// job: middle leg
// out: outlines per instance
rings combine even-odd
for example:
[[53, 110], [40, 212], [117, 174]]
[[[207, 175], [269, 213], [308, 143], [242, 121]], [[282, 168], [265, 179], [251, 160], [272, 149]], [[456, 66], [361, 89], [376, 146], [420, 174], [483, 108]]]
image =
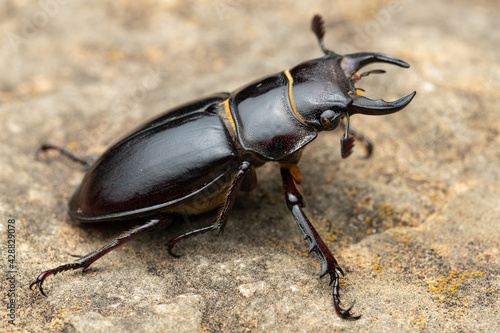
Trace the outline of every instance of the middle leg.
[[222, 233], [229, 217], [229, 214], [232, 208], [238, 191], [245, 180], [247, 174], [254, 175], [252, 165], [245, 160], [240, 166], [239, 170], [234, 178], [226, 196], [226, 199], [219, 213], [217, 221], [212, 225], [185, 233], [170, 240], [167, 244], [169, 254], [175, 257], [179, 257], [180, 256], [175, 254], [171, 251], [175, 244], [181, 240], [207, 232], [217, 230], [218, 234]]

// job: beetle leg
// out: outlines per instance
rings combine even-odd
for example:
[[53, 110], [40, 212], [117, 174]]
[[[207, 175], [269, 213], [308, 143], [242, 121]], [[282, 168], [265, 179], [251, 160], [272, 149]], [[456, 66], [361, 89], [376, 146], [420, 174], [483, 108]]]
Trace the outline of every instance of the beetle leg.
[[[217, 230], [217, 234], [221, 234], [223, 231], [227, 222], [229, 215], [234, 203], [237, 193], [244, 181], [252, 183], [253, 181], [255, 171], [250, 163], [245, 160], [241, 165], [226, 195], [226, 199], [219, 213], [217, 221], [212, 225], [185, 233], [170, 240], [167, 244], [169, 254], [175, 257], [180, 257], [171, 251], [175, 244], [181, 240], [207, 232]], [[250, 176], [246, 175], [250, 172]]]
[[63, 147], [48, 143], [45, 143], [40, 146], [35, 152], [35, 158], [37, 161], [40, 153], [40, 152], [52, 149], [59, 151], [60, 153], [74, 161], [79, 163], [83, 165], [83, 170], [86, 170], [91, 167], [91, 163], [82, 158], [80, 158], [73, 154]]
[[240, 188], [241, 191], [248, 192], [252, 191], [256, 186], [257, 184], [257, 177], [255, 169], [252, 165], [247, 173], [246, 173], [243, 181]]
[[[350, 127], [349, 126], [348, 133], [357, 140], [361, 142], [365, 149], [365, 158], [370, 158], [372, 154], [374, 146], [370, 139], [360, 132], [355, 130]], [[341, 119], [341, 123], [345, 130], [345, 122]]]
[[35, 285], [45, 297], [46, 295], [42, 287], [43, 283], [48, 276], [56, 274], [60, 272], [82, 268], [85, 270], [88, 267], [94, 262], [109, 252], [146, 232], [166, 227], [171, 223], [172, 219], [167, 215], [166, 215], [159, 218], [151, 219], [146, 223], [136, 227], [118, 237], [101, 248], [88, 254], [72, 263], [59, 266], [53, 269], [48, 270], [40, 274], [35, 281], [30, 284], [29, 288], [32, 289]]
[[298, 167], [291, 168], [286, 165], [281, 165], [281, 173], [285, 197], [288, 208], [292, 213], [299, 227], [303, 234], [305, 239], [309, 242], [309, 253], [315, 251], [320, 259], [322, 264], [322, 269], [320, 277], [322, 277], [328, 273], [330, 276], [330, 286], [333, 282], [333, 296], [335, 308], [337, 312], [342, 318], [351, 319], [359, 319], [361, 316], [353, 316], [350, 312], [354, 303], [347, 309], [340, 308], [339, 281], [339, 272], [344, 276], [342, 269], [302, 210], [305, 205], [299, 186], [301, 182], [301, 177], [293, 176], [298, 172]]

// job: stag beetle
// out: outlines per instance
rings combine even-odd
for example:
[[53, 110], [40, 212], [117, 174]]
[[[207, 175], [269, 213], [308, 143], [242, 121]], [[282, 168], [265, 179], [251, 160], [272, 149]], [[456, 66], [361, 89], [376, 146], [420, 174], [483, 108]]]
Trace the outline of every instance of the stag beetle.
[[[415, 96], [415, 92], [393, 102], [367, 99], [354, 85], [365, 75], [384, 72], [377, 70], [358, 74], [360, 68], [373, 62], [382, 62], [408, 68], [407, 62], [382, 53], [360, 53], [341, 55], [325, 48], [323, 41], [325, 31], [323, 18], [317, 14], [312, 21], [312, 29], [325, 56], [303, 62], [292, 68], [253, 82], [231, 93], [221, 93], [189, 103], [164, 113], [143, 125], [107, 150], [90, 168], [69, 203], [68, 214], [75, 220], [88, 223], [116, 220], [132, 220], [140, 222], [138, 226], [99, 249], [71, 263], [48, 270], [40, 274], [30, 287], [36, 286], [44, 296], [42, 285], [47, 277], [64, 271], [87, 267], [107, 253], [146, 232], [168, 226], [174, 214], [197, 214], [220, 208], [216, 222], [212, 225], [180, 235], [168, 241], [168, 252], [175, 257], [172, 248], [180, 240], [209, 231], [223, 232], [238, 191], [251, 191], [257, 183], [255, 169], [267, 162], [277, 162], [280, 166], [283, 187], [286, 203], [309, 245], [309, 252], [316, 252], [322, 263], [321, 277], [329, 273], [332, 286], [335, 310], [342, 318], [359, 319], [350, 313], [354, 303], [347, 309], [340, 308], [339, 287], [339, 274], [345, 274], [303, 211], [305, 205], [299, 186], [303, 180], [298, 164], [304, 147], [315, 139], [319, 131], [332, 131], [341, 124], [346, 128], [341, 140], [341, 155], [344, 159], [351, 154], [356, 136], [366, 147], [369, 156], [372, 145], [365, 137], [349, 128], [349, 119], [353, 114], [382, 115], [394, 113], [406, 107]], [[56, 149], [76, 161], [88, 166], [86, 161], [55, 145], [45, 144], [37, 151]]]

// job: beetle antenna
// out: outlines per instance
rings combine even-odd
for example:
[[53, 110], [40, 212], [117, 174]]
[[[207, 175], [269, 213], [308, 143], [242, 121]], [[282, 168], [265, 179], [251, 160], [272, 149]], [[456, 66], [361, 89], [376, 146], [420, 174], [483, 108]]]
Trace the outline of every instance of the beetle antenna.
[[333, 51], [326, 49], [324, 45], [323, 38], [325, 34], [324, 21], [321, 15], [316, 14], [312, 19], [311, 28], [317, 38], [319, 43], [322, 50], [325, 54], [330, 54], [334, 53]]
[[354, 145], [354, 141], [355, 141], [354, 137], [350, 137], [349, 134], [349, 115], [350, 114], [346, 113], [345, 129], [345, 133], [341, 139], [341, 157], [345, 159], [351, 155]]

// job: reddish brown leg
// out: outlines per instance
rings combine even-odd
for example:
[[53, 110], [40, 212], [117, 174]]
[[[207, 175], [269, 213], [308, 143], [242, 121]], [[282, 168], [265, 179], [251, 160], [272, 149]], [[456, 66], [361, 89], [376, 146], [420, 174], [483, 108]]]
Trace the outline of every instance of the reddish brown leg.
[[292, 174], [290, 168], [282, 167], [281, 173], [285, 197], [288, 208], [292, 213], [305, 238], [310, 243], [309, 252], [315, 251], [320, 259], [322, 264], [322, 269], [320, 277], [322, 277], [328, 273], [330, 276], [330, 286], [333, 282], [333, 296], [335, 308], [337, 312], [342, 318], [349, 319], [359, 319], [361, 316], [353, 316], [350, 312], [354, 303], [347, 309], [340, 308], [339, 283], [339, 275], [337, 271], [344, 275], [343, 271], [317, 232], [304, 213], [302, 209], [305, 206], [303, 198], [297, 183]]
[[35, 285], [45, 297], [46, 295], [42, 287], [44, 281], [48, 276], [56, 274], [60, 272], [82, 268], [85, 270], [88, 267], [94, 262], [109, 252], [133, 239], [142, 234], [149, 231], [166, 228], [173, 220], [167, 215], [159, 218], [149, 220], [148, 222], [142, 225], [138, 226], [118, 237], [98, 250], [94, 251], [79, 259], [74, 263], [66, 264], [46, 271], [40, 274], [35, 281], [30, 284], [30, 288], [31, 290]]
[[170, 240], [167, 244], [169, 254], [175, 257], [179, 257], [180, 256], [175, 254], [171, 251], [175, 244], [181, 240], [207, 232], [217, 230], [217, 234], [222, 233], [229, 217], [229, 214], [233, 206], [237, 193], [244, 181], [246, 181], [253, 185], [253, 179], [248, 179], [256, 176], [250, 163], [245, 161], [240, 166], [239, 170], [234, 179], [230, 187], [226, 196], [226, 200], [223, 205], [216, 222], [212, 225], [185, 233]]

